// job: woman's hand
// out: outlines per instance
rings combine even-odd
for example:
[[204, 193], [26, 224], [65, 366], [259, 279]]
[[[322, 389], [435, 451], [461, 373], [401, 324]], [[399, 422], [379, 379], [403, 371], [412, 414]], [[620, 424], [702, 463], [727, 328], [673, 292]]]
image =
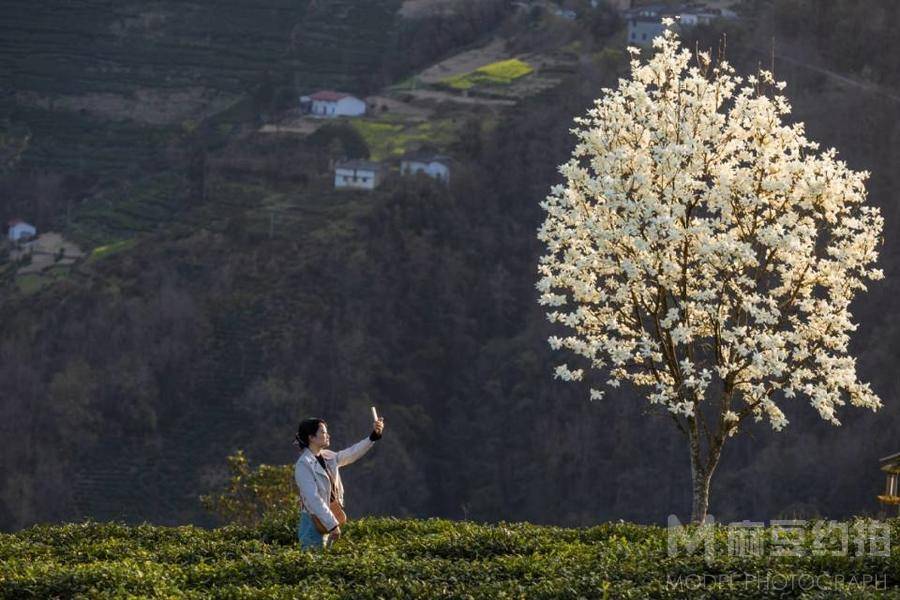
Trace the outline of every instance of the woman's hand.
[[384, 425], [383, 421], [383, 417], [379, 417], [378, 419], [373, 422], [373, 429], [369, 436], [369, 440], [374, 441], [380, 440]]
[[329, 548], [340, 538], [341, 534], [340, 528], [338, 525], [335, 529], [326, 534], [324, 548]]

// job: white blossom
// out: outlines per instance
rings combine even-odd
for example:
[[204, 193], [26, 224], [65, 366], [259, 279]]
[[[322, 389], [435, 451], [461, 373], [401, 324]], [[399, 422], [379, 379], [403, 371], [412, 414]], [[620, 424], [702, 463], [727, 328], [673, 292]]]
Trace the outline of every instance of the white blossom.
[[[822, 418], [838, 426], [837, 409], [845, 404], [877, 410], [882, 403], [869, 385], [858, 380], [855, 360], [848, 355], [849, 334], [857, 328], [848, 309], [854, 296], [885, 275], [876, 266], [884, 222], [878, 208], [866, 204], [866, 172], [851, 171], [832, 148], [824, 151], [806, 138], [803, 123], [787, 123], [792, 108], [780, 93], [786, 86], [764, 70], [743, 80], [725, 60], [713, 65], [707, 52], [693, 57], [671, 29], [654, 41], [655, 55], [643, 62], [638, 48], [629, 47], [631, 78], [620, 80], [617, 90], [606, 89], [584, 116], [574, 118], [577, 142], [571, 158], [558, 168], [565, 182], [554, 186], [541, 205], [547, 215], [537, 234], [547, 248], [539, 263], [539, 303], [553, 308], [547, 319], [568, 330], [567, 338], [549, 337], [550, 346], [586, 358], [593, 369], [609, 369], [608, 387], [628, 382], [647, 391], [647, 400], [679, 415], [692, 416], [698, 402], [720, 401], [727, 435], [734, 435], [742, 418], [767, 419], [776, 430], [789, 424], [778, 403], [803, 396]], [[559, 366], [555, 377], [580, 381], [584, 372]], [[602, 397], [602, 392], [591, 390], [591, 399]], [[729, 404], [723, 401], [730, 385]]]
[[583, 369], [572, 370], [571, 371], [567, 365], [558, 365], [555, 371], [555, 378], [559, 378], [568, 381], [577, 381], [582, 379], [583, 375]]

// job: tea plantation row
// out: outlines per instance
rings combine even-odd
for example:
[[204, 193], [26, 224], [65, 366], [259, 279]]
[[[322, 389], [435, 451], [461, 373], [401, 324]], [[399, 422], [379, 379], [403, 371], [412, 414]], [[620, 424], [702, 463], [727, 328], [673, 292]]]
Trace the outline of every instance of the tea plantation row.
[[[852, 542], [847, 556], [815, 556], [811, 551], [811, 538], [804, 540], [800, 557], [775, 557], [768, 530], [756, 555], [739, 556], [725, 552], [728, 530], [719, 526], [715, 532], [714, 556], [706, 560], [699, 550], [668, 555], [666, 528], [613, 522], [589, 528], [562, 528], [518, 523], [480, 524], [439, 520], [360, 519], [347, 525], [344, 537], [323, 554], [301, 550], [295, 542], [295, 514], [281, 514], [254, 528], [231, 526], [210, 530], [187, 526], [177, 528], [94, 523], [38, 526], [13, 534], [0, 534], [0, 598], [313, 598], [320, 599], [354, 598], [900, 598], [900, 551], [892, 543], [889, 555], [859, 554]], [[900, 518], [887, 522], [891, 539], [900, 539]]]

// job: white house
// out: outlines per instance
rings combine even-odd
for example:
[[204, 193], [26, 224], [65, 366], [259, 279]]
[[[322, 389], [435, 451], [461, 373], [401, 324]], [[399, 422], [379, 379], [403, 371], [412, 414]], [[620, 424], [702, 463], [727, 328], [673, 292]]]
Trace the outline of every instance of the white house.
[[311, 115], [332, 118], [343, 116], [360, 116], [366, 113], [366, 103], [362, 100], [348, 94], [326, 90], [307, 96], [301, 97], [301, 108], [308, 110]]
[[679, 12], [679, 21], [682, 26], [690, 27], [700, 25], [707, 25], [711, 23], [715, 20], [723, 17], [723, 13], [721, 9], [713, 8], [709, 8], [701, 6], [688, 7], [684, 10]]
[[448, 157], [439, 155], [423, 155], [410, 155], [401, 160], [401, 166], [400, 170], [402, 175], [414, 175], [420, 172], [445, 183], [449, 182], [451, 160]]
[[36, 228], [32, 225], [19, 219], [13, 219], [8, 222], [8, 239], [13, 242], [17, 242], [21, 240], [25, 240], [35, 236], [36, 234]]
[[653, 39], [663, 33], [665, 28], [660, 21], [665, 17], [675, 18], [677, 28], [686, 28], [709, 24], [718, 19], [733, 19], [738, 16], [733, 10], [709, 7], [701, 3], [696, 3], [673, 7], [661, 4], [643, 5], [633, 8], [625, 13], [628, 23], [628, 43], [643, 45], [650, 45]]
[[675, 12], [672, 8], [665, 4], [645, 4], [631, 8], [625, 12], [625, 18], [645, 18], [658, 20], [665, 16], [674, 16]]
[[335, 166], [335, 189], [364, 189], [371, 190], [375, 188], [380, 184], [383, 177], [382, 167], [379, 163], [362, 160], [348, 160], [344, 161], [338, 161]]
[[663, 34], [665, 30], [660, 18], [638, 16], [630, 19], [628, 23], [628, 42], [633, 44], [644, 45], [650, 45], [653, 39]]

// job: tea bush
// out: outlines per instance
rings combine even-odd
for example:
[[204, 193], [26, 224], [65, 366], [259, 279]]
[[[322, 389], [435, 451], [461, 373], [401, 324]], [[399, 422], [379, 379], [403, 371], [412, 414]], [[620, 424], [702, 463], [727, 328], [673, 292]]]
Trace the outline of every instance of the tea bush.
[[[767, 530], [759, 556], [736, 556], [720, 551], [727, 544], [728, 529], [717, 525], [713, 537], [716, 553], [707, 561], [699, 549], [669, 555], [667, 529], [626, 523], [608, 523], [588, 528], [566, 528], [517, 523], [482, 524], [434, 519], [363, 518], [348, 523], [344, 537], [322, 554], [302, 550], [295, 540], [296, 512], [282, 509], [255, 526], [230, 525], [212, 531], [192, 526], [168, 527], [91, 522], [37, 526], [12, 534], [0, 534], [0, 598], [265, 598], [363, 599], [368, 598], [777, 598], [897, 597], [900, 581], [900, 551], [890, 546], [889, 556], [859, 552], [852, 539], [847, 556], [815, 556], [809, 539], [804, 539], [799, 557], [776, 557]], [[900, 518], [887, 522], [892, 540], [900, 536]]]

